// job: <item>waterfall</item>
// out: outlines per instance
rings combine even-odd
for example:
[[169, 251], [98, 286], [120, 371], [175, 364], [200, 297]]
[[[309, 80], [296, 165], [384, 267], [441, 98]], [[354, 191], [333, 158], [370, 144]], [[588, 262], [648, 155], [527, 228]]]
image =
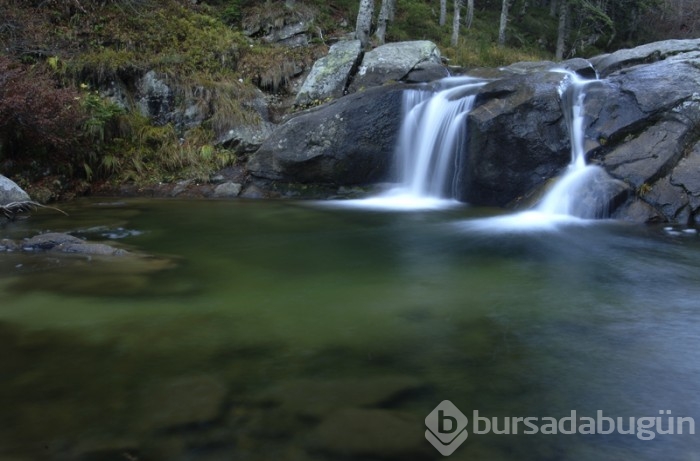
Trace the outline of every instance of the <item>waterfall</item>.
[[453, 185], [466, 132], [466, 117], [473, 106], [478, 88], [486, 84], [486, 80], [469, 77], [448, 77], [430, 85], [404, 91], [402, 113], [402, 121], [395, 152], [397, 184], [392, 189], [381, 195], [357, 201], [346, 201], [345, 204], [355, 206], [409, 210], [443, 208], [459, 204], [453, 197]]
[[483, 80], [466, 77], [445, 79], [440, 82], [436, 91], [416, 90], [409, 90], [404, 93], [404, 114], [396, 151], [396, 156], [401, 174], [399, 192], [418, 198], [451, 198], [456, 162], [459, 158], [466, 126], [466, 117], [473, 106], [476, 96], [473, 91], [484, 84]]
[[607, 217], [609, 204], [614, 195], [620, 191], [620, 182], [611, 178], [602, 167], [586, 164], [585, 151], [585, 124], [584, 103], [586, 86], [596, 80], [584, 80], [573, 72], [561, 70], [565, 75], [559, 88], [562, 110], [567, 123], [570, 139], [571, 160], [565, 171], [556, 181], [536, 206], [531, 210], [505, 216], [473, 220], [463, 225], [473, 230], [490, 232], [556, 229], [559, 224], [576, 222], [580, 223], [584, 220]]
[[610, 188], [606, 187], [612, 180], [602, 168], [594, 165], [587, 165], [585, 156], [584, 137], [584, 102], [586, 86], [595, 80], [584, 80], [574, 73], [562, 70], [567, 75], [562, 81], [559, 91], [562, 103], [562, 107], [570, 135], [571, 160], [565, 172], [537, 205], [535, 210], [546, 215], [561, 215], [587, 219], [603, 217], [607, 214], [607, 206], [610, 199]]

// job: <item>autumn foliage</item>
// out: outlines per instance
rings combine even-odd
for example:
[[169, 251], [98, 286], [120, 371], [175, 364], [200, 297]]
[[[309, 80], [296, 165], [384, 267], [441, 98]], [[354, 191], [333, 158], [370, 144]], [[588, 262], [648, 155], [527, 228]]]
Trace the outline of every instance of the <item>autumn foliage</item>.
[[79, 102], [79, 93], [71, 88], [60, 88], [46, 72], [22, 64], [8, 56], [0, 56], [0, 158], [21, 162], [40, 157], [51, 162], [67, 162], [78, 144], [83, 114]]

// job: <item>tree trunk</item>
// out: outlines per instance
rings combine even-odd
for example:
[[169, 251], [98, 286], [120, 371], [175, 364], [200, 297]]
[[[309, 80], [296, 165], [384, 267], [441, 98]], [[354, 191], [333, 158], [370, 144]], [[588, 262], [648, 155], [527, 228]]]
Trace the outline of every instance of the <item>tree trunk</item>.
[[454, 0], [453, 31], [452, 29], [451, 45], [455, 48], [458, 44], [459, 36], [460, 20], [461, 0]]
[[369, 46], [372, 20], [374, 9], [374, 0], [361, 0], [360, 2], [356, 24], [356, 29], [355, 36], [361, 43], [363, 48], [367, 48]]
[[550, 17], [552, 17], [553, 18], [557, 16], [557, 8], [558, 4], [557, 0], [550, 0], [549, 6], [550, 8], [550, 13], [549, 11]]
[[510, 0], [502, 0], [502, 8], [500, 17], [500, 21], [498, 37], [498, 46], [505, 46], [506, 36], [506, 28], [508, 20], [508, 13], [510, 5]]
[[467, 0], [467, 11], [465, 20], [465, 24], [467, 29], [471, 28], [473, 20], [474, 10], [474, 0]]
[[560, 4], [558, 28], [557, 44], [555, 54], [555, 59], [562, 60], [565, 52], [566, 44], [568, 37], [568, 25], [569, 7], [568, 0], [560, 0]]
[[388, 22], [392, 21], [394, 16], [395, 4], [395, 0], [382, 0], [381, 8], [378, 19], [377, 28], [375, 34], [378, 44], [384, 44], [385, 40], [386, 30]]
[[440, 0], [440, 9], [439, 24], [440, 26], [444, 26], [446, 22], [447, 6], [447, 0]]

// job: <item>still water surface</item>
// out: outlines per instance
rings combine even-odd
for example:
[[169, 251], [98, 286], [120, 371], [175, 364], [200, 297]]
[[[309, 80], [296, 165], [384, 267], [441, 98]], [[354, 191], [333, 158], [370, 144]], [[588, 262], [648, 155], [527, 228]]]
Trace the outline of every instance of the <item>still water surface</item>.
[[334, 207], [310, 202], [121, 200], [91, 199], [65, 205], [70, 218], [42, 211], [30, 219], [2, 229], [3, 237], [21, 238], [39, 231], [69, 231], [92, 241], [105, 240], [150, 257], [105, 260], [43, 254], [0, 253], [0, 459], [311, 460], [442, 459], [424, 437], [424, 418], [441, 401], [450, 400], [470, 418], [468, 440], [449, 458], [457, 460], [700, 460], [699, 435], [658, 435], [648, 442], [632, 435], [522, 435], [474, 434], [473, 411], [490, 418], [578, 416], [654, 417], [664, 410], [700, 421], [700, 238], [695, 234], [607, 221], [568, 224], [526, 231], [491, 230], [474, 220], [491, 212], [458, 206], [443, 210], [403, 212]]

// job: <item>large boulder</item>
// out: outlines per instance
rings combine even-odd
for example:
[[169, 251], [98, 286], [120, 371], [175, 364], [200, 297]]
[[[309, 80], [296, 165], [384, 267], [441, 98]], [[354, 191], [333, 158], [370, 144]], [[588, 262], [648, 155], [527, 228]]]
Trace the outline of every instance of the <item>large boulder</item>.
[[0, 175], [0, 207], [6, 206], [18, 202], [30, 201], [31, 199], [28, 194], [13, 181], [2, 175]]
[[559, 172], [570, 161], [570, 145], [568, 132], [560, 101], [559, 88], [567, 74], [546, 71], [514, 75], [491, 83], [482, 88], [477, 99], [477, 107], [471, 111], [467, 118], [467, 140], [466, 157], [459, 162], [461, 166], [457, 173], [457, 198], [476, 205], [503, 206], [528, 192]]
[[[636, 193], [629, 203], [616, 213], [617, 217], [633, 220], [660, 220], [686, 223], [695, 220], [700, 213], [700, 204], [697, 199], [700, 194], [700, 182], [695, 180], [698, 163], [697, 142], [700, 135], [700, 49], [696, 52], [685, 52], [674, 54], [667, 59], [631, 67], [610, 74], [607, 79], [589, 90], [586, 107], [592, 119], [587, 129], [590, 140], [588, 147], [594, 160], [604, 166], [612, 176], [627, 182]], [[677, 49], [679, 41], [657, 43], [659, 53], [652, 53], [653, 45], [647, 45], [641, 50], [654, 56], [663, 56], [664, 50]], [[699, 41], [681, 41], [684, 45], [693, 42], [700, 48]], [[630, 55], [642, 54], [631, 50]], [[638, 210], [648, 210], [644, 214]]]
[[347, 96], [331, 103], [302, 113], [277, 128], [248, 162], [247, 168], [255, 177], [295, 183], [309, 183], [339, 185], [352, 185], [383, 181], [388, 175], [399, 128], [403, 86], [394, 85]]
[[369, 52], [365, 53], [360, 66], [350, 86], [349, 91], [354, 92], [391, 82], [405, 81], [414, 82], [422, 82], [448, 76], [449, 72], [442, 64], [440, 51], [433, 42], [425, 40], [391, 43], [380, 46]]
[[295, 104], [300, 105], [308, 104], [314, 101], [322, 101], [328, 98], [337, 98], [344, 95], [351, 76], [357, 68], [358, 62], [362, 56], [362, 48], [360, 40], [351, 40], [338, 42], [330, 47], [328, 54], [315, 62], [311, 71], [304, 82], [296, 97]]
[[[617, 181], [609, 203], [613, 217], [635, 221], [665, 221], [692, 223], [700, 222], [700, 181], [695, 180], [700, 158], [700, 40], [676, 40], [645, 45], [591, 60], [599, 74], [608, 76], [603, 80], [589, 83], [585, 90], [584, 113], [584, 147], [589, 161], [600, 165]], [[482, 88], [476, 108], [468, 116], [468, 145], [457, 178], [458, 198], [476, 205], [505, 205], [538, 188], [549, 178], [559, 173], [568, 162], [570, 137], [563, 115], [559, 90], [562, 74], [552, 70], [551, 62], [513, 65], [501, 70], [497, 80]], [[583, 62], [564, 62], [562, 66], [582, 73], [587, 69]]]
[[700, 39], [689, 39], [687, 40], [670, 40], [650, 43], [631, 49], [622, 49], [610, 54], [601, 55], [590, 59], [590, 61], [597, 71], [600, 78], [604, 78], [619, 70], [641, 64], [647, 64], [663, 60], [683, 53], [692, 52], [696, 53], [700, 51]]

